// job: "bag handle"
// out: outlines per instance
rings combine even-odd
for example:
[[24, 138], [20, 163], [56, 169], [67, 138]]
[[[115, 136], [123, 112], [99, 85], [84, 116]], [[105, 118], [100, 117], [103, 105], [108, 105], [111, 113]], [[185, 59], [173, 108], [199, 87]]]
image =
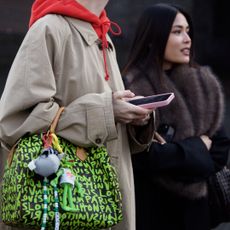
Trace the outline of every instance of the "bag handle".
[[165, 144], [166, 142], [164, 138], [156, 131], [155, 130], [154, 135], [153, 142], [156, 142], [161, 144]]
[[156, 127], [156, 114], [154, 110], [153, 112], [154, 126], [153, 141], [154, 142], [160, 143], [161, 144], [165, 144], [166, 142], [164, 138], [157, 132]]
[[[58, 123], [60, 117], [62, 112], [64, 111], [64, 107], [60, 107], [58, 110], [58, 111], [55, 116], [50, 126], [50, 128], [49, 132], [54, 133]], [[12, 148], [10, 150], [7, 160], [8, 166], [10, 167], [12, 163], [13, 158], [15, 150], [15, 148], [16, 148], [18, 144], [20, 139], [12, 146]]]
[[53, 133], [54, 133], [58, 123], [59, 119], [61, 115], [64, 110], [64, 107], [60, 107], [56, 115], [51, 124], [50, 128], [50, 132]]

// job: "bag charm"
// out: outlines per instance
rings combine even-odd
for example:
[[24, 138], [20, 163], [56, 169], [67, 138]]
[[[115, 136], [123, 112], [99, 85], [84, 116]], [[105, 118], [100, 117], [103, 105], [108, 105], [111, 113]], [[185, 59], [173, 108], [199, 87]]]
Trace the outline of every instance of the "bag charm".
[[58, 181], [60, 177], [60, 182], [61, 188], [62, 186], [64, 190], [62, 199], [62, 203], [61, 205], [62, 209], [68, 212], [76, 212], [80, 210], [74, 206], [73, 201], [73, 195], [72, 191], [75, 186], [76, 185], [79, 197], [80, 196], [82, 196], [82, 191], [80, 186], [77, 180], [77, 177], [76, 177], [68, 166], [71, 166], [71, 162], [65, 161], [62, 166], [66, 168], [60, 168], [56, 174], [57, 175], [55, 179], [53, 179], [50, 183], [54, 188], [58, 186]]
[[[48, 205], [47, 196], [47, 189], [48, 177], [54, 174], [58, 171], [62, 159], [65, 155], [62, 151], [62, 150], [58, 142], [57, 136], [54, 133], [52, 134], [49, 133], [44, 135], [42, 139], [44, 144], [44, 148], [41, 153], [41, 155], [34, 160], [31, 161], [28, 165], [29, 169], [33, 171], [38, 175], [43, 177], [43, 210], [41, 230], [45, 230], [46, 226], [47, 218], [47, 214], [48, 210], [47, 209]], [[57, 184], [53, 184], [54, 189], [55, 211], [55, 230], [59, 230], [60, 223], [59, 208], [59, 204], [58, 193]], [[56, 147], [56, 149], [52, 149], [52, 145]]]

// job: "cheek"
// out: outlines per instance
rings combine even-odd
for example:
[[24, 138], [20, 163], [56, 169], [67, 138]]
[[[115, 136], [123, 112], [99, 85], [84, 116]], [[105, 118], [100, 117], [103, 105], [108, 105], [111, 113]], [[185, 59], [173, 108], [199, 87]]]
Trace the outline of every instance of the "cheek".
[[171, 63], [188, 63], [190, 59], [190, 57], [189, 56], [185, 56], [181, 51], [180, 48], [181, 50], [180, 46], [181, 47], [178, 43], [171, 43], [167, 45], [164, 56], [164, 60]]
[[179, 53], [179, 49], [178, 49], [176, 44], [173, 44], [171, 43], [167, 45], [165, 50], [164, 59], [167, 61], [171, 61], [171, 62], [178, 58]]

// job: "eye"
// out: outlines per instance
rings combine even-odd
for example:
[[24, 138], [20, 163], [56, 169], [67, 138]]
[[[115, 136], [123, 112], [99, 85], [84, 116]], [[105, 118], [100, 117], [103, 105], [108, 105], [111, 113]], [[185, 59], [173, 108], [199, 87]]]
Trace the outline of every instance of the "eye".
[[175, 34], [179, 35], [181, 32], [181, 30], [173, 30], [172, 33]]

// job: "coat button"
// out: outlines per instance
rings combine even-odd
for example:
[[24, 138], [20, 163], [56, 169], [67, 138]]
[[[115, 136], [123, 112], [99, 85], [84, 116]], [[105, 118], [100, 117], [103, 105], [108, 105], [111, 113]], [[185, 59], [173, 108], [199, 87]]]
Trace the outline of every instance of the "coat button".
[[98, 138], [94, 141], [98, 144], [102, 144], [100, 143], [102, 142], [100, 138]]

